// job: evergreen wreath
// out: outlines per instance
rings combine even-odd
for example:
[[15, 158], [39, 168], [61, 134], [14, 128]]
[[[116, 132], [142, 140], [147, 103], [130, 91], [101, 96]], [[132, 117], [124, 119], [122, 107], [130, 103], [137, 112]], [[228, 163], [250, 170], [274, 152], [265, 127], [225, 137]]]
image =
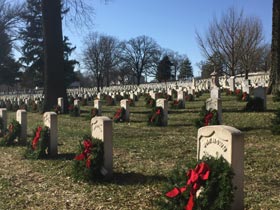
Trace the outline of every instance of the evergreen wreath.
[[62, 107], [58, 105], [55, 105], [54, 108], [54, 112], [56, 112], [56, 114], [62, 114]]
[[90, 119], [92, 119], [94, 117], [98, 116], [98, 114], [99, 110], [96, 108], [92, 108], [90, 112]]
[[10, 146], [22, 143], [20, 141], [21, 126], [18, 121], [14, 120], [12, 120], [12, 121], [9, 125], [5, 135], [4, 135], [3, 139], [0, 144], [0, 145], [5, 146]]
[[[232, 169], [227, 161], [221, 156], [220, 158], [208, 157], [204, 157], [203, 160], [199, 161], [195, 164], [193, 163], [186, 167], [188, 171], [186, 175], [186, 170], [179, 169], [179, 167], [173, 170], [165, 186], [163, 186], [163, 194], [156, 202], [162, 210], [181, 210], [185, 209], [202, 210], [225, 210], [230, 208], [233, 201], [234, 191], [234, 187], [232, 181], [234, 174]], [[198, 196], [197, 191], [201, 191]], [[185, 179], [187, 174], [187, 180]]]
[[132, 99], [128, 99], [128, 103], [130, 107], [131, 106], [134, 107], [135, 105], [135, 101]]
[[235, 92], [237, 102], [238, 101], [242, 101], [243, 93], [241, 89], [236, 89]]
[[43, 126], [37, 126], [33, 131], [34, 134], [32, 139], [28, 145], [25, 153], [25, 157], [27, 158], [34, 159], [38, 159], [47, 158], [48, 156], [48, 151], [50, 140], [50, 131], [48, 127], [47, 126], [41, 127]]
[[164, 115], [162, 107], [154, 107], [153, 109], [152, 107], [152, 112], [149, 114], [148, 119], [148, 125], [155, 126], [162, 126], [163, 124], [163, 116], [164, 118], [163, 113]]
[[104, 165], [104, 144], [101, 140], [93, 138], [88, 135], [83, 136], [83, 141], [79, 143], [79, 150], [78, 152], [79, 154], [75, 156], [74, 160], [73, 169], [73, 175], [76, 180], [93, 181], [104, 178], [101, 171]]
[[263, 99], [258, 97], [253, 97], [255, 98], [249, 98], [249, 99], [244, 109], [244, 111], [255, 112], [260, 112], [264, 111], [264, 101]]
[[209, 109], [211, 110], [206, 110], [206, 105], [202, 106], [200, 114], [199, 113], [200, 118], [198, 119], [196, 119], [195, 124], [197, 128], [204, 127], [202, 126], [214, 125], [218, 125], [220, 124], [218, 118], [218, 114], [217, 110]]
[[172, 100], [171, 107], [173, 109], [180, 109], [184, 108], [183, 105], [183, 101], [181, 100], [174, 100], [173, 102]]
[[123, 122], [125, 121], [125, 117], [126, 111], [122, 106], [121, 108], [119, 108], [116, 112], [113, 117], [113, 121], [117, 123], [119, 122]]
[[71, 117], [78, 117], [80, 115], [79, 111], [79, 107], [76, 105], [71, 104], [71, 106], [70, 104], [68, 108], [69, 114]]
[[188, 94], [185, 96], [185, 100], [188, 101], [194, 101], [194, 96], [192, 94]]
[[151, 108], [156, 106], [156, 100], [151, 97], [150, 95], [146, 95], [145, 100], [146, 107], [147, 107]]
[[247, 92], [243, 92], [242, 95], [242, 99], [240, 100], [245, 101], [249, 101], [250, 100], [250, 96], [251, 95], [247, 94]]

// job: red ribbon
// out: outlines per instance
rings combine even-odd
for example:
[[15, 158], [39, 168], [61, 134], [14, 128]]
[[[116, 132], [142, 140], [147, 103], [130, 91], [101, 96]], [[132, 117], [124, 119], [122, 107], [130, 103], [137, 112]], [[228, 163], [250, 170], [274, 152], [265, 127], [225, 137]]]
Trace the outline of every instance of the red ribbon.
[[122, 109], [118, 109], [114, 117], [115, 120], [117, 120], [121, 117]]
[[208, 126], [210, 122], [213, 117], [214, 116], [212, 112], [211, 112], [207, 114], [204, 119], [204, 125], [207, 126]]
[[91, 141], [92, 140], [87, 139], [83, 141], [84, 149], [84, 151], [80, 154], [75, 157], [75, 160], [82, 160], [86, 159], [86, 167], [89, 168], [90, 168], [91, 163], [90, 160], [90, 155], [93, 145]]
[[40, 126], [39, 125], [36, 131], [34, 139], [32, 141], [32, 147], [34, 151], [36, 148], [36, 146], [40, 138], [40, 134], [42, 130], [42, 127]]
[[150, 122], [153, 122], [156, 116], [156, 115], [160, 115], [161, 114], [161, 110], [159, 109], [157, 109], [157, 110], [153, 115], [150, 120]]
[[206, 163], [202, 162], [201, 163], [197, 165], [195, 169], [190, 169], [187, 174], [187, 175], [189, 178], [186, 185], [180, 188], [175, 187], [175, 188], [170, 191], [166, 193], [166, 196], [170, 198], [173, 198], [180, 194], [181, 194], [186, 190], [188, 186], [191, 186], [190, 195], [187, 205], [185, 206], [185, 210], [192, 210], [194, 206], [194, 197], [197, 191], [200, 187], [203, 181], [206, 181], [209, 177], [210, 173], [210, 169], [208, 165]]
[[13, 132], [13, 128], [14, 128], [13, 124], [10, 124], [8, 129], [11, 134]]

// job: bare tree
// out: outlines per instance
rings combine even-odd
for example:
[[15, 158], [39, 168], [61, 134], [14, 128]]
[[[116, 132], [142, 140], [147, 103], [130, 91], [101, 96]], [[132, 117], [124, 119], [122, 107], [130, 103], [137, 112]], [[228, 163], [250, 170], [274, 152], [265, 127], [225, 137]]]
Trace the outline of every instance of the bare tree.
[[122, 59], [126, 64], [133, 72], [133, 73], [137, 80], [137, 85], [139, 85], [143, 74], [148, 72], [150, 68], [154, 68], [157, 66], [159, 59], [160, 52], [160, 48], [156, 42], [151, 38], [146, 36], [140, 36], [129, 40], [128, 42], [124, 42], [122, 46], [123, 46], [122, 55]]
[[19, 25], [21, 12], [23, 7], [19, 4], [13, 4], [13, 5], [8, 3], [4, 0], [0, 0], [0, 83], [3, 84], [12, 85], [16, 83], [15, 79], [18, 75], [19, 68], [19, 64], [14, 60], [12, 52], [13, 45], [14, 41], [17, 37], [17, 30]]
[[83, 53], [83, 61], [86, 69], [93, 73], [95, 79], [97, 84], [98, 92], [103, 86], [104, 78], [108, 86], [110, 82], [110, 75], [119, 60], [119, 54], [118, 56], [119, 51], [118, 40], [113, 37], [105, 35], [100, 35], [97, 33], [92, 33], [86, 38], [85, 45], [86, 47]]
[[10, 42], [12, 42], [17, 36], [17, 30], [19, 27], [19, 23], [21, 22], [21, 18], [20, 17], [24, 9], [23, 4], [16, 3], [18, 4], [11, 4], [9, 3], [5, 0], [0, 0], [0, 33], [4, 33], [4, 32], [8, 34], [10, 38]]
[[248, 75], [250, 71], [256, 71], [256, 69], [260, 68], [261, 64], [261, 58], [263, 54], [263, 50], [264, 45], [262, 45], [263, 38], [261, 21], [257, 18], [246, 18], [242, 26], [244, 28], [241, 30], [242, 36], [242, 46], [241, 50], [242, 52], [242, 56], [240, 57], [240, 61], [241, 73], [245, 72], [245, 79], [248, 79]]
[[[260, 45], [262, 38], [262, 30], [260, 22], [257, 18], [244, 18], [243, 12], [237, 12], [234, 8], [230, 8], [227, 13], [223, 15], [219, 22], [215, 17], [209, 27], [204, 39], [197, 31], [196, 34], [198, 43], [204, 55], [210, 61], [214, 54], [216, 59], [217, 57], [222, 61], [220, 62], [225, 64], [224, 73], [234, 76], [240, 68], [241, 58], [246, 55], [248, 59], [244, 60], [243, 58], [243, 67], [249, 60], [249, 55], [253, 57], [252, 53], [256, 51]], [[248, 73], [251, 64], [247, 64], [246, 70]], [[211, 61], [216, 65], [215, 59]]]

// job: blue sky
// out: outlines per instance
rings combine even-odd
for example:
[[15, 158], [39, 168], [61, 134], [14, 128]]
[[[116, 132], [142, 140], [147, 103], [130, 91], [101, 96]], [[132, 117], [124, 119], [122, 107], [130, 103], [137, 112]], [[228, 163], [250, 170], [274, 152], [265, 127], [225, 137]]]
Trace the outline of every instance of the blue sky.
[[[272, 0], [112, 0], [108, 3], [104, 5], [104, 0], [91, 1], [95, 10], [93, 17], [94, 25], [90, 31], [102, 33], [113, 36], [121, 40], [127, 40], [142, 35], [146, 35], [153, 38], [161, 47], [170, 49], [179, 53], [187, 55], [192, 63], [195, 76], [198, 76], [199, 70], [195, 64], [204, 59], [196, 41], [195, 34], [196, 30], [202, 34], [204, 34], [208, 27], [214, 16], [218, 18], [232, 6], [239, 10], [242, 10], [246, 16], [257, 16], [262, 20], [265, 42], [271, 43]], [[80, 57], [79, 55], [83, 48], [83, 40], [84, 36], [80, 33], [72, 32], [70, 33], [68, 29], [64, 29], [64, 34], [68, 36], [73, 44], [78, 47], [74, 56]], [[86, 30], [82, 34], [87, 35]]]

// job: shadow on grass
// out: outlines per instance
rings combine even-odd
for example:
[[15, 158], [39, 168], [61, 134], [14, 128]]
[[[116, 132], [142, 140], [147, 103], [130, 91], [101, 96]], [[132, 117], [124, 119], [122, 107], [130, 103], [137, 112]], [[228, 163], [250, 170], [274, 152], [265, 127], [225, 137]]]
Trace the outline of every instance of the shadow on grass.
[[266, 130], [269, 128], [267, 127], [237, 127], [237, 129], [239, 129], [241, 131], [245, 132], [255, 130]]
[[224, 109], [221, 111], [225, 112], [240, 113], [268, 113], [266, 112], [270, 113], [274, 113], [275, 111], [276, 110], [268, 109], [264, 111], [254, 112], [256, 111], [246, 111], [243, 109], [239, 110], [241, 109], [237, 110], [239, 109]]
[[182, 109], [175, 110], [173, 109], [169, 109], [168, 112], [168, 114], [179, 114], [188, 113], [189, 111], [185, 109], [186, 110]]
[[139, 173], [131, 172], [129, 173], [114, 173], [112, 182], [119, 185], [131, 185], [144, 184], [154, 182], [164, 181], [168, 179], [167, 178], [163, 176], [157, 175], [144, 175]]
[[185, 127], [196, 126], [194, 124], [188, 123], [183, 123], [181, 124], [172, 124], [170, 125], [169, 123], [168, 127]]
[[76, 155], [75, 153], [64, 153], [60, 154], [56, 155], [58, 156], [47, 158], [47, 160], [73, 160]]
[[137, 114], [148, 114], [152, 111], [130, 111], [130, 113]]

